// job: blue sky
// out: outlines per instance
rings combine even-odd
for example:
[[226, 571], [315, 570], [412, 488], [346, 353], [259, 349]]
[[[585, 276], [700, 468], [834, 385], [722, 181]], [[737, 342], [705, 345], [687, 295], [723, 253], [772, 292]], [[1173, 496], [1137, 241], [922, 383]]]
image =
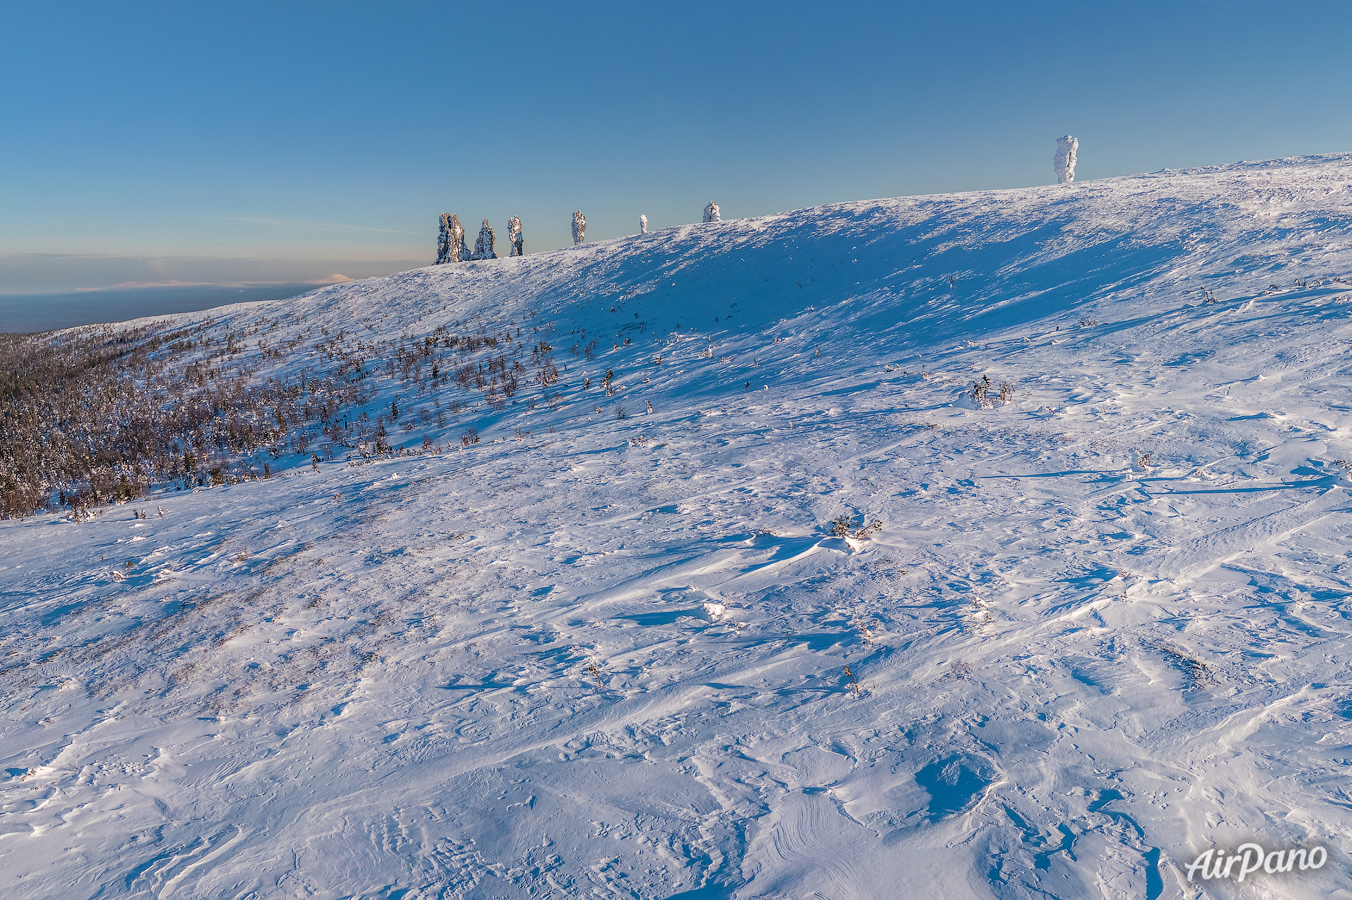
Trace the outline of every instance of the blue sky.
[[1351, 69], [1340, 44], [1352, 24], [1352, 3], [1261, 0], [1134, 2], [714, 3], [275, 2], [210, 4], [173, 2], [6, 4], [0, 87], [0, 293], [66, 291], [132, 282], [303, 281], [336, 271], [359, 277], [432, 262], [438, 213], [455, 211], [472, 235], [484, 216], [501, 232], [509, 215], [522, 217], [528, 252], [566, 245], [571, 211], [584, 209], [592, 241], [634, 233], [641, 212], [655, 228], [695, 221], [710, 198], [731, 218], [844, 200], [1050, 183], [1056, 136], [1069, 132], [1081, 139], [1079, 180], [1248, 159], [1352, 150]]

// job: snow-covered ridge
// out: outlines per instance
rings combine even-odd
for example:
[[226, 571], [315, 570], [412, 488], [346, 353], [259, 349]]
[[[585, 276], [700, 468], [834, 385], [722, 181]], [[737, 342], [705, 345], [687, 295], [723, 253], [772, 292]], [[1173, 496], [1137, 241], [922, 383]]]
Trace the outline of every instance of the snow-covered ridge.
[[[511, 260], [422, 270], [330, 288], [277, 305], [289, 312], [323, 316], [381, 315], [410, 329], [420, 322], [440, 321], [441, 313], [496, 315], [530, 307], [576, 318], [596, 296], [630, 295], [625, 322], [612, 320], [617, 332], [637, 311], [649, 330], [668, 334], [687, 310], [685, 330], [726, 332], [703, 315], [738, 301], [741, 319], [732, 328], [761, 327], [823, 303], [884, 291], [896, 307], [891, 317], [923, 328], [923, 339], [998, 328], [1070, 313], [1091, 300], [1131, 296], [1135, 285], [1176, 292], [1186, 275], [1226, 278], [1235, 290], [1257, 288], [1302, 246], [1307, 225], [1326, 235], [1345, 226], [1348, 157], [1340, 155], [1157, 173], [1062, 186], [844, 203], [776, 215], [685, 226]], [[1241, 250], [1257, 243], [1268, 249], [1263, 258]], [[602, 317], [585, 323], [599, 329], [609, 321]]]
[[[1032, 189], [863, 202], [688, 226], [532, 256], [444, 265], [211, 312], [208, 333], [234, 336], [259, 377], [328, 364], [339, 343], [375, 371], [369, 407], [404, 454], [298, 465], [269, 480], [153, 496], [76, 525], [54, 516], [0, 524], [0, 671], [7, 697], [0, 737], [0, 891], [35, 896], [878, 897], [1195, 896], [1185, 866], [1208, 848], [1328, 846], [1332, 862], [1320, 870], [1206, 882], [1214, 896], [1328, 897], [1352, 890], [1347, 870], [1348, 498], [1352, 416], [1352, 155], [1224, 166]], [[524, 366], [512, 395], [429, 379], [432, 364], [482, 365]], [[430, 335], [493, 338], [465, 355], [443, 343], [415, 359]]]

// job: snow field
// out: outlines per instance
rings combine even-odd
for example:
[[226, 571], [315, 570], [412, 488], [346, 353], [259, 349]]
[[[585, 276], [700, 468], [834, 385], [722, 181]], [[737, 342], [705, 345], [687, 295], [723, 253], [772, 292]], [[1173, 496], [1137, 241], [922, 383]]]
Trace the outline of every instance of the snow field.
[[[1150, 897], [1198, 897], [1180, 867], [1209, 846], [1325, 844], [1335, 860], [1320, 871], [1206, 884], [1207, 896], [1348, 896], [1348, 525], [1350, 283], [1349, 156], [1231, 166], [1031, 190], [869, 202], [677, 229], [550, 254], [438, 267], [212, 313], [214, 330], [273, 320], [270, 342], [310, 334], [277, 368], [313, 363], [319, 327], [393, 339], [461, 321], [548, 342], [565, 365], [555, 409], [535, 384], [497, 410], [477, 398], [442, 429], [394, 433], [409, 448], [427, 435], [449, 451], [295, 466], [268, 480], [153, 496], [77, 525], [53, 515], [0, 524], [0, 664], [8, 713], [0, 723], [0, 890], [33, 897]], [[1010, 402], [974, 403], [968, 391], [983, 376], [1015, 387]], [[369, 409], [430, 404], [391, 380]], [[882, 527], [860, 539], [831, 533], [840, 514]], [[595, 360], [566, 352], [596, 340]]]

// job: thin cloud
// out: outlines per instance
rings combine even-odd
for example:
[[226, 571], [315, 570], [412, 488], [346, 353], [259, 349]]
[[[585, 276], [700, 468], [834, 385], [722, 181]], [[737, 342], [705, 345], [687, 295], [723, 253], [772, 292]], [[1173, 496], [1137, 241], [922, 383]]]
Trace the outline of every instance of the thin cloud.
[[235, 288], [262, 287], [286, 284], [303, 284], [321, 286], [351, 282], [357, 279], [338, 273], [334, 273], [317, 278], [292, 281], [279, 281], [275, 280], [212, 282], [171, 280], [161, 281], [130, 281], [107, 286], [74, 288], [73, 293], [86, 293], [108, 291], [169, 287], [202, 287]]
[[194, 282], [175, 280], [167, 281], [143, 282], [137, 281], [129, 281], [105, 287], [90, 287], [76, 288], [74, 292], [79, 293], [92, 292], [106, 290], [117, 290], [159, 287], [174, 287], [207, 286], [213, 284], [208, 282]]

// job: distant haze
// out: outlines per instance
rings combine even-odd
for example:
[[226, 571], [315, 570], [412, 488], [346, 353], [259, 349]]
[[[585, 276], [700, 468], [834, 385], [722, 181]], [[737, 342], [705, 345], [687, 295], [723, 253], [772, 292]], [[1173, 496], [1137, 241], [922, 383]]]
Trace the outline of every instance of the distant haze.
[[308, 283], [232, 287], [213, 285], [161, 286], [52, 294], [0, 295], [0, 333], [33, 332], [142, 317], [196, 311], [234, 303], [288, 298], [316, 289], [317, 285]]
[[92, 290], [213, 285], [238, 288], [278, 284], [308, 284], [314, 286], [393, 273], [430, 264], [434, 259], [434, 252], [427, 258], [350, 259], [346, 260], [326, 259], [189, 256], [162, 256], [60, 253], [19, 253], [0, 256], [0, 295], [63, 293]]

